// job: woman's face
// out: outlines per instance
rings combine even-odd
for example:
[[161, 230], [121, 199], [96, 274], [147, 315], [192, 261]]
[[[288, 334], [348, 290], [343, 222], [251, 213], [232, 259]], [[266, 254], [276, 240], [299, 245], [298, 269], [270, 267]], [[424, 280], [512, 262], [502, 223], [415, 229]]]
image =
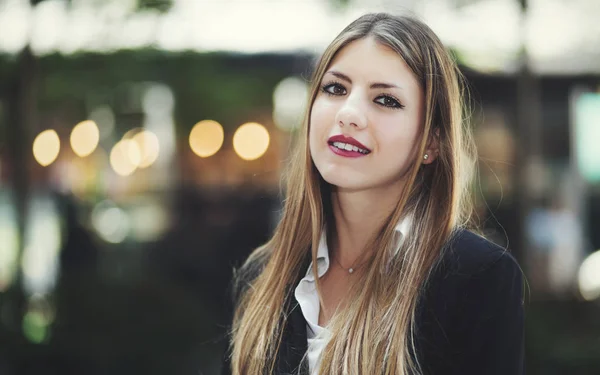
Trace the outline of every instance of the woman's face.
[[[383, 187], [402, 187], [404, 178], [414, 158], [415, 145], [423, 122], [424, 103], [422, 90], [416, 78], [400, 56], [391, 49], [380, 44], [370, 37], [352, 42], [339, 51], [324, 75], [319, 90], [312, 107], [310, 122], [309, 145], [313, 161], [323, 178], [329, 183], [343, 189], [358, 190]], [[433, 161], [434, 155], [425, 160], [419, 155], [422, 161], [427, 163]]]

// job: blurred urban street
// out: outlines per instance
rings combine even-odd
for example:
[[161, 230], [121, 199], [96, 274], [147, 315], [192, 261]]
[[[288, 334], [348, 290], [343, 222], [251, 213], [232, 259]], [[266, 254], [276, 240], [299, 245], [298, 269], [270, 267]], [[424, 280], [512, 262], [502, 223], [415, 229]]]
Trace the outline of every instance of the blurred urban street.
[[526, 279], [526, 366], [528, 375], [571, 375], [600, 374], [600, 20], [600, 0], [10, 0], [0, 0], [0, 375], [53, 374], [218, 374], [229, 315], [227, 287], [234, 268], [269, 237], [278, 221], [283, 197], [281, 179], [303, 113], [312, 66], [325, 47], [351, 20], [368, 11], [409, 12], [425, 20], [452, 51], [468, 81], [472, 104], [471, 120], [480, 156], [476, 185], [477, 221], [488, 238], [510, 249], [523, 268]]

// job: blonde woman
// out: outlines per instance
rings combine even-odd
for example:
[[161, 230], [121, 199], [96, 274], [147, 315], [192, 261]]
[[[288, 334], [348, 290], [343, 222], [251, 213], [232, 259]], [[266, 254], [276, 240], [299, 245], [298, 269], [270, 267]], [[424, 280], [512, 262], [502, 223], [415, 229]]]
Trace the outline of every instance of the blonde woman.
[[298, 145], [289, 170], [283, 216], [271, 240], [253, 252], [236, 274], [234, 294], [235, 311], [227, 354], [223, 366], [223, 374], [436, 374], [514, 375], [522, 372], [523, 319], [521, 271], [513, 257], [500, 247], [466, 229], [471, 209], [468, 196], [475, 155], [463, 113], [459, 69], [432, 30], [416, 18], [368, 13], [347, 26], [326, 49], [314, 72], [308, 107]]

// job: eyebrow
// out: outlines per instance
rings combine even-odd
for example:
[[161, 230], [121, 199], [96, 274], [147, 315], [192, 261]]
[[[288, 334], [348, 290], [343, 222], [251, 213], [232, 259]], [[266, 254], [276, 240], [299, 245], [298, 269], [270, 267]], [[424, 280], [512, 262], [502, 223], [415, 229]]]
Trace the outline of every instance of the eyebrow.
[[[370, 88], [372, 89], [377, 88], [397, 88], [401, 89], [403, 88], [399, 86], [394, 84], [382, 82], [375, 82], [370, 84]], [[328, 73], [333, 75], [340, 79], [349, 83], [350, 84], [352, 84], [352, 80], [346, 75], [340, 72], [331, 70], [331, 71], [326, 72], [326, 74]]]

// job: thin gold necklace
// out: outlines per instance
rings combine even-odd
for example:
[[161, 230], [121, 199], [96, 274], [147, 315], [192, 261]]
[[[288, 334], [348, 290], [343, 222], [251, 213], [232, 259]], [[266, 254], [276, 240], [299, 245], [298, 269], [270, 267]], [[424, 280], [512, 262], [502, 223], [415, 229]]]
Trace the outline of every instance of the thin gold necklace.
[[[352, 267], [348, 268], [343, 267], [339, 261], [338, 257], [336, 256], [334, 256], [334, 258], [339, 267], [343, 269], [344, 270], [348, 271], [349, 274], [352, 274], [357, 269], [367, 262], [367, 260], [366, 260], [362, 262], [357, 266], [355, 267], [353, 263]], [[356, 263], [356, 260], [355, 261]]]
[[[368, 259], [362, 262], [357, 266], [352, 265], [350, 268], [346, 268], [342, 266], [338, 259], [337, 255], [337, 251], [336, 250], [336, 254], [332, 254], [334, 255], [333, 257], [338, 266], [349, 273], [349, 274], [353, 274], [355, 270], [362, 266], [363, 264], [367, 262]], [[327, 237], [332, 238], [333, 237], [333, 233], [329, 232]], [[334, 248], [331, 243], [327, 243], [330, 249]], [[358, 257], [355, 261], [355, 264], [358, 259]]]

